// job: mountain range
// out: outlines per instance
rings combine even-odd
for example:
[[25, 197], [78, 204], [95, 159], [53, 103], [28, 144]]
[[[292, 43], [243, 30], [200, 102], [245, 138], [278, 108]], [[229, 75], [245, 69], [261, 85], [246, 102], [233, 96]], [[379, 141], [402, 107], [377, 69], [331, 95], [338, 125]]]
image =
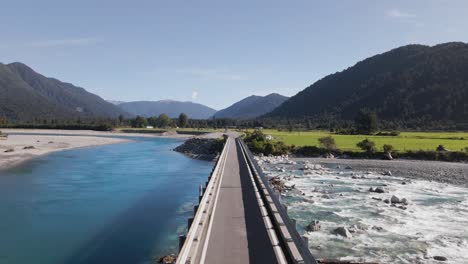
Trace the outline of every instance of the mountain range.
[[457, 124], [468, 124], [468, 43], [454, 42], [432, 46], [418, 45], [407, 45], [366, 59], [342, 71], [327, 76], [290, 98], [275, 93], [265, 96], [250, 96], [228, 107], [217, 112], [213, 109], [197, 103], [166, 100], [158, 101], [118, 102], [110, 103], [80, 87], [41, 75], [22, 63], [0, 64], [0, 117], [15, 120], [66, 119], [82, 117], [110, 117], [140, 115], [147, 117], [165, 113], [174, 118], [183, 112], [193, 119], [220, 118], [243, 119], [259, 118], [275, 119], [301, 119], [306, 118], [320, 120], [353, 120], [360, 110], [365, 108], [376, 112], [380, 119], [402, 123], [451, 122]]
[[266, 96], [259, 96], [253, 95], [243, 99], [226, 108], [219, 111], [214, 114], [214, 118], [246, 119], [249, 119], [258, 117], [268, 113], [276, 108], [289, 98], [276, 93], [273, 93]]
[[159, 101], [147, 101], [121, 102], [117, 104], [118, 107], [127, 112], [134, 115], [138, 115], [146, 117], [157, 116], [163, 113], [167, 114], [170, 118], [174, 118], [178, 117], [181, 113], [185, 113], [189, 118], [196, 119], [206, 119], [211, 117], [216, 111], [216, 110], [201, 104], [190, 102], [185, 102], [170, 100], [161, 100]]
[[404, 46], [366, 59], [343, 71], [325, 77], [300, 92], [266, 115], [266, 117], [281, 118], [293, 118], [314, 117], [327, 119], [332, 118], [344, 120], [354, 119], [359, 110], [365, 108], [375, 111], [381, 119], [403, 121], [407, 122], [416, 121], [451, 121], [459, 123], [468, 123], [468, 44], [462, 43], [446, 43], [434, 46], [414, 45]]
[[107, 102], [98, 96], [88, 92], [84, 89], [52, 78], [48, 78], [36, 72], [24, 64], [16, 62], [9, 64], [0, 64], [0, 117], [16, 120], [33, 120], [50, 118], [59, 119], [65, 119], [83, 117], [116, 117], [120, 115], [129, 115], [113, 104]]

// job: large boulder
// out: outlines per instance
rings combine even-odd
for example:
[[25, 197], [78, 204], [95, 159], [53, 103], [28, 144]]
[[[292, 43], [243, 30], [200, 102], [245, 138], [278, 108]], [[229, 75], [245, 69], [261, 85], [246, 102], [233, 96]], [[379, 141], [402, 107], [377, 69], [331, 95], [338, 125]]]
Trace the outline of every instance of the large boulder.
[[352, 235], [346, 227], [339, 227], [334, 230], [333, 229], [333, 234], [341, 236], [347, 238], [352, 238]]

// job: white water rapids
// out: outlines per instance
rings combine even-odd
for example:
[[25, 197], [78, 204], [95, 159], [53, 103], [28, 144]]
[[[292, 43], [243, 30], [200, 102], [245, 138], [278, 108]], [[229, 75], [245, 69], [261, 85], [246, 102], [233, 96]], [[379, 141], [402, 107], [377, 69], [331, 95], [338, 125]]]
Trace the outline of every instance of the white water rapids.
[[[290, 217], [297, 220], [299, 232], [309, 237], [309, 247], [315, 257], [321, 259], [333, 259], [387, 263], [442, 263], [433, 259], [435, 255], [448, 258], [445, 263], [468, 263], [468, 188], [443, 183], [389, 176], [383, 176], [381, 172], [363, 171], [355, 171], [348, 168], [324, 167], [310, 163], [296, 163], [286, 158], [272, 158], [264, 157], [257, 160], [267, 176], [278, 176], [289, 186], [294, 186], [293, 190], [283, 193], [282, 200], [287, 205]], [[401, 209], [383, 201], [393, 196], [408, 199], [407, 209]], [[339, 227], [345, 227], [352, 231], [352, 238], [346, 238], [333, 234], [333, 230]], [[321, 230], [308, 233], [304, 228], [313, 220], [320, 220]], [[370, 192], [368, 188], [381, 186], [385, 189], [385, 193]]]

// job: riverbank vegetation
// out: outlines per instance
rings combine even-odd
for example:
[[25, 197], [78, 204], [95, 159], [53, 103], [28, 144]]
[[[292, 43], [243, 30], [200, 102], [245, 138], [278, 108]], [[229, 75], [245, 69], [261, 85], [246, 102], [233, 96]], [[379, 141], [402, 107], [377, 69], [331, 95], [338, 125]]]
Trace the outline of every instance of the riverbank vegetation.
[[[384, 159], [402, 158], [428, 160], [451, 161], [468, 161], [468, 139], [468, 133], [461, 132], [457, 133], [411, 132], [404, 132], [400, 135], [395, 137], [366, 135], [338, 135], [327, 132], [319, 131], [297, 132], [290, 132], [266, 130], [262, 131], [257, 130], [252, 132], [247, 132], [244, 139], [248, 146], [254, 153], [268, 155], [274, 155], [293, 154], [298, 156], [313, 157], [329, 157], [331, 156], [349, 158], [361, 158]], [[296, 145], [290, 143], [301, 143]]]
[[216, 159], [216, 158], [222, 151], [227, 138], [225, 137], [216, 139], [198, 138], [192, 138], [187, 140], [182, 144], [174, 149], [174, 150], [178, 152], [183, 153], [193, 158], [203, 160], [207, 160], [211, 161]]

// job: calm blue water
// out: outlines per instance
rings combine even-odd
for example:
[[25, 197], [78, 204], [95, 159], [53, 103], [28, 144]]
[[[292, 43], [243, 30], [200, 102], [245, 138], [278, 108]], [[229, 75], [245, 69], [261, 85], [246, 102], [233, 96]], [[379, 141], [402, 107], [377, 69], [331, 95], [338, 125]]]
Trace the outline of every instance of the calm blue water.
[[197, 186], [205, 181], [213, 165], [209, 162], [194, 160], [171, 150], [181, 142], [173, 139], [152, 139], [138, 138], [136, 142], [64, 151], [44, 156], [7, 171], [0, 171], [0, 263], [154, 263], [154, 258], [162, 254], [177, 251], [178, 234], [186, 228], [187, 217], [193, 213], [193, 206], [197, 201]]

